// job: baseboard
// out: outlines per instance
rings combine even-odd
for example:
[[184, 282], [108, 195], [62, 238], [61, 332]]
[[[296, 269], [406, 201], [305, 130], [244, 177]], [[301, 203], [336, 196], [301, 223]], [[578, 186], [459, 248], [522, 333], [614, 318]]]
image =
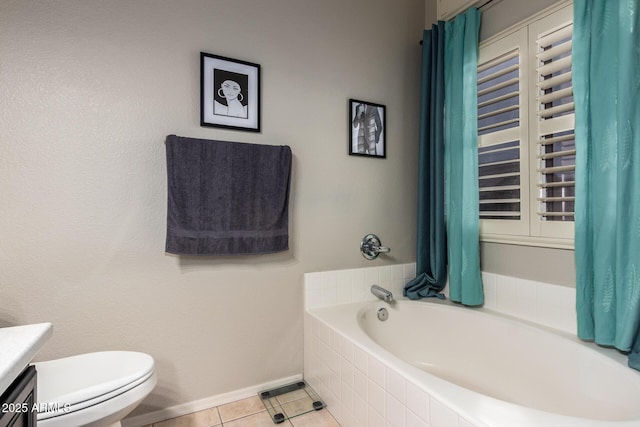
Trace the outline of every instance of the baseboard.
[[122, 422], [122, 427], [138, 427], [145, 426], [162, 421], [213, 407], [218, 406], [249, 397], [256, 396], [258, 392], [269, 389], [279, 387], [284, 385], [302, 380], [302, 374], [298, 374], [293, 376], [229, 392], [187, 403], [177, 405], [148, 413], [126, 418]]

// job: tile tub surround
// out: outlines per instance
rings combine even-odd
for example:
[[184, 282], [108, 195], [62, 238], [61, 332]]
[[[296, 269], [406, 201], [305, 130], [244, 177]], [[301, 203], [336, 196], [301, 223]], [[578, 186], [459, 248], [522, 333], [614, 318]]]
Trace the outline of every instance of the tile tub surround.
[[[484, 308], [574, 334], [577, 330], [575, 310], [575, 288], [528, 280], [491, 273], [482, 272], [485, 297]], [[415, 277], [415, 263], [387, 266], [307, 273], [304, 276], [305, 309], [357, 302], [376, 300], [370, 291], [370, 286], [375, 283], [391, 291], [396, 299], [402, 298], [403, 285]], [[448, 285], [443, 292], [448, 298]]]
[[[375, 283], [392, 291], [395, 298], [402, 298], [402, 286], [415, 276], [415, 264], [310, 273], [304, 276], [305, 299], [304, 344], [304, 378], [325, 400], [330, 411], [342, 426], [419, 427], [469, 427], [475, 425], [384, 364], [380, 360], [310, 314], [308, 309], [376, 299], [369, 291], [369, 287]], [[575, 289], [483, 272], [486, 308], [575, 334]]]
[[576, 289], [570, 287], [522, 279], [490, 273], [482, 272], [485, 298], [485, 308], [576, 335], [577, 331], [577, 320], [575, 308], [576, 302]]
[[305, 312], [305, 364], [304, 369], [305, 379], [326, 401], [328, 410], [343, 427], [469, 427], [473, 425], [440, 402], [387, 366], [378, 359], [310, 314]]
[[401, 298], [404, 284], [415, 277], [415, 263], [386, 266], [362, 268], [333, 271], [306, 273], [304, 279], [305, 309], [357, 302], [372, 301], [377, 298], [370, 293], [371, 284], [377, 284], [392, 292], [395, 298]]

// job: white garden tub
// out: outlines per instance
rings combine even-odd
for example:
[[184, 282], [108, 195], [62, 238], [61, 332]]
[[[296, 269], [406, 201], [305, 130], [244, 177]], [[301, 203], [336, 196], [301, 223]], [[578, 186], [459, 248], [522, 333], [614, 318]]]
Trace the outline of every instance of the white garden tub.
[[[626, 359], [613, 350], [597, 348], [561, 332], [534, 326], [487, 310], [466, 308], [449, 303], [401, 300], [393, 303], [367, 302], [307, 310], [305, 332], [305, 377], [329, 403], [329, 409], [343, 425], [378, 425], [383, 421], [393, 426], [418, 425], [437, 427], [449, 425], [507, 427], [640, 426], [640, 374], [626, 366]], [[381, 308], [388, 310], [388, 319], [380, 322], [376, 312]]]

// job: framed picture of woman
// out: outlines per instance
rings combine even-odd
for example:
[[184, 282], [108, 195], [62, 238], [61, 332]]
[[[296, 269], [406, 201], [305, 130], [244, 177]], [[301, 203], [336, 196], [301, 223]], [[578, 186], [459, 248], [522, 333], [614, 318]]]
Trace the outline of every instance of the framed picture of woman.
[[201, 126], [207, 126], [256, 132], [260, 132], [260, 65], [248, 62], [201, 52]]
[[349, 154], [357, 156], [365, 156], [377, 158], [386, 158], [386, 109], [384, 105], [377, 104], [353, 99], [349, 99], [348, 117], [349, 141]]

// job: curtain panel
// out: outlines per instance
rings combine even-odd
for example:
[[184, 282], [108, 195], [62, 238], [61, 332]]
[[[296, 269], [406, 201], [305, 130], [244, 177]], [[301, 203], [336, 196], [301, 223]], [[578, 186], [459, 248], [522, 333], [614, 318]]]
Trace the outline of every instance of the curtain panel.
[[472, 306], [483, 304], [484, 300], [480, 266], [479, 243], [479, 197], [478, 174], [477, 113], [477, 82], [478, 36], [480, 21], [480, 10], [471, 7], [467, 12], [459, 15], [452, 21], [446, 23], [445, 34], [445, 143], [447, 234], [449, 271], [450, 300]]
[[640, 115], [640, 19], [639, 0], [574, 0], [573, 77], [575, 108], [576, 181], [575, 222], [576, 304], [579, 337], [629, 352], [629, 366], [640, 369], [640, 241]]
[[417, 299], [425, 297], [442, 296], [439, 292], [445, 287], [447, 276], [447, 253], [446, 240], [444, 182], [444, 64], [445, 23], [441, 21], [430, 30], [425, 30], [423, 34], [419, 147], [418, 208], [416, 267], [417, 277], [405, 285], [403, 295], [411, 299]]

